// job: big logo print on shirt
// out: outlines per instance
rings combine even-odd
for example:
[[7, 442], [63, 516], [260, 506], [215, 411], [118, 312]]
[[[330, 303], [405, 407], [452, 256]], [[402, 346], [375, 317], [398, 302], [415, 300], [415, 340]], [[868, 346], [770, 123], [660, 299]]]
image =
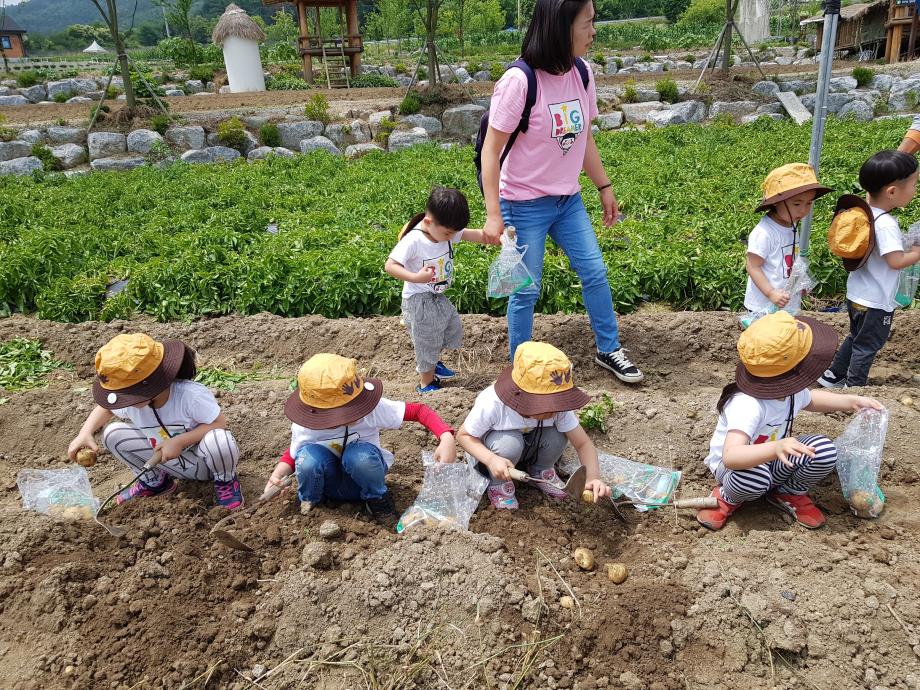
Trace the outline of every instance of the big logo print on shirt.
[[584, 131], [585, 119], [579, 98], [569, 101], [549, 105], [551, 124], [551, 136], [557, 141], [565, 155], [573, 146], [578, 136]]

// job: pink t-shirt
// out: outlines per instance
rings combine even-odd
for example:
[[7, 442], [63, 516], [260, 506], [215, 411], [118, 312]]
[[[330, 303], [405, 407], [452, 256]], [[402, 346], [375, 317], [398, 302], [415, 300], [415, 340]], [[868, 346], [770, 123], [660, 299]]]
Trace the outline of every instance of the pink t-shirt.
[[[598, 114], [594, 79], [589, 67], [589, 81], [586, 93], [579, 71], [574, 66], [566, 74], [554, 75], [542, 70], [535, 70], [537, 86], [535, 103], [531, 112], [528, 132], [519, 134], [501, 170], [499, 190], [501, 198], [513, 201], [527, 200], [546, 196], [571, 195], [580, 191], [579, 176], [583, 167], [587, 139], [592, 121]], [[507, 70], [496, 84], [490, 107], [489, 125], [497, 130], [510, 133], [516, 129], [525, 105], [528, 79], [520, 69], [512, 68]]]

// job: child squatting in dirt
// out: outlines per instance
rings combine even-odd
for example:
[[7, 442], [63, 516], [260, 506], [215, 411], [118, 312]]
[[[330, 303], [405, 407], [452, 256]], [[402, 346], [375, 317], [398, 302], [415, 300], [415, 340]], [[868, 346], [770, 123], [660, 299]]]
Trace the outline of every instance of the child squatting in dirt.
[[[96, 379], [93, 385], [93, 395], [96, 405], [68, 447], [68, 456], [72, 461], [83, 447], [98, 451], [93, 434], [115, 416], [129, 421], [110, 423], [103, 431], [103, 444], [113, 455], [131, 468], [140, 478], [117, 496], [117, 503], [171, 493], [177, 488], [175, 478], [214, 481], [216, 504], [231, 510], [239, 508], [243, 501], [237, 470], [240, 451], [214, 396], [206, 387], [191, 380], [196, 376], [195, 352], [179, 340], [157, 341], [144, 333], [118, 335], [103, 346], [95, 356]], [[162, 455], [162, 463], [150, 470], [144, 467], [156, 451]]]
[[398, 243], [391, 252], [384, 267], [388, 274], [404, 282], [402, 293], [402, 316], [411, 336], [416, 356], [416, 366], [420, 379], [416, 392], [425, 393], [438, 391], [442, 380], [455, 376], [455, 372], [444, 365], [440, 359], [442, 350], [459, 348], [462, 343], [462, 324], [457, 310], [444, 293], [451, 285], [454, 275], [454, 246], [461, 241], [484, 243], [482, 230], [465, 229], [470, 217], [467, 198], [457, 189], [435, 187], [429, 195], [425, 212], [410, 219], [401, 230]]
[[395, 401], [383, 397], [383, 385], [379, 379], [362, 377], [358, 372], [356, 360], [329, 353], [319, 353], [307, 360], [300, 368], [297, 378], [298, 386], [285, 403], [285, 414], [292, 422], [290, 444], [269, 478], [266, 493], [273, 486], [284, 486], [288, 475], [296, 473], [301, 512], [305, 514], [324, 499], [345, 502], [360, 502], [375, 521], [387, 527], [394, 527], [398, 516], [384, 477], [394, 462], [394, 455], [380, 446], [380, 429], [399, 429], [407, 421], [416, 421], [426, 427], [440, 442], [433, 456], [437, 462], [452, 463], [456, 461], [456, 447], [452, 429], [432, 410], [424, 404]]
[[533, 484], [548, 497], [558, 501], [568, 498], [554, 467], [570, 441], [587, 471], [586, 489], [592, 491], [594, 500], [611, 495], [611, 489], [600, 479], [597, 451], [574, 412], [588, 403], [591, 397], [574, 385], [571, 362], [564, 353], [547, 343], [529, 341], [519, 345], [515, 352], [513, 366], [506, 367], [495, 383], [481, 392], [458, 433], [458, 442], [479, 464], [480, 471], [489, 476], [488, 498], [495, 509], [517, 509], [519, 505], [515, 493], [515, 486], [509, 471], [519, 466], [532, 477], [542, 480]]

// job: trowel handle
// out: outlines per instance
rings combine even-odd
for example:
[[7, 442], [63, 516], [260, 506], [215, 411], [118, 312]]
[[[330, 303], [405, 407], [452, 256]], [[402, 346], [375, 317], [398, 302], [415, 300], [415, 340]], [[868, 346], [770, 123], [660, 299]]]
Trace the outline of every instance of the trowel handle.
[[522, 471], [516, 468], [509, 468], [509, 475], [514, 479], [520, 481], [528, 482], [532, 479], [529, 475]]
[[163, 458], [161, 450], [155, 450], [153, 454], [149, 460], [143, 466], [145, 470], [150, 470], [157, 466], [163, 462]]
[[293, 475], [289, 475], [280, 482], [280, 485], [272, 484], [259, 498], [258, 503], [260, 504], [273, 498], [283, 490], [292, 484]]
[[680, 499], [674, 500], [672, 504], [675, 508], [695, 509], [716, 508], [718, 507], [718, 498], [711, 496], [705, 497]]

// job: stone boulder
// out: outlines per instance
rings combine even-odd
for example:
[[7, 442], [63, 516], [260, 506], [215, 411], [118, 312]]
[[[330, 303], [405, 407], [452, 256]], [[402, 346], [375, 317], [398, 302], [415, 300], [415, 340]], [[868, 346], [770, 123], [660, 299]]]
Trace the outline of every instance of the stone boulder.
[[665, 108], [665, 104], [659, 101], [653, 102], [622, 104], [621, 108], [626, 122], [632, 124], [639, 124], [644, 123], [651, 112], [657, 110], [661, 110]]
[[172, 146], [181, 151], [196, 150], [203, 149], [206, 143], [205, 132], [202, 126], [175, 126], [169, 128], [165, 134], [165, 138]]
[[834, 77], [829, 80], [828, 87], [829, 92], [834, 93], [845, 93], [853, 89], [856, 89], [858, 85], [856, 79], [850, 76], [841, 76], [837, 77]]
[[399, 123], [400, 127], [404, 126], [409, 128], [420, 127], [424, 129], [431, 136], [436, 136], [440, 134], [443, 128], [441, 121], [436, 118], [420, 114], [414, 114], [400, 118]]
[[368, 143], [371, 141], [371, 134], [369, 125], [362, 120], [357, 119], [348, 124], [331, 124], [326, 126], [324, 136], [335, 144], [338, 148], [343, 148], [353, 144]]
[[234, 149], [223, 146], [212, 146], [202, 149], [185, 151], [180, 157], [182, 161], [195, 164], [205, 164], [227, 162], [233, 161], [241, 156], [240, 152]]
[[388, 147], [390, 151], [396, 151], [420, 144], [424, 144], [429, 142], [430, 138], [426, 130], [420, 127], [415, 127], [409, 130], [397, 130], [392, 133], [389, 138]]
[[706, 108], [705, 104], [699, 101], [687, 101], [674, 104], [665, 109], [652, 111], [648, 114], [646, 122], [660, 127], [672, 125], [678, 125], [702, 122], [706, 114]]
[[486, 109], [481, 106], [471, 103], [458, 106], [445, 110], [442, 116], [443, 128], [446, 135], [458, 138], [462, 140], [467, 140], [479, 131], [481, 118]]
[[37, 103], [47, 99], [47, 91], [44, 85], [40, 84], [37, 84], [32, 86], [19, 89], [19, 94], [23, 96], [33, 103]]
[[874, 116], [874, 111], [873, 107], [860, 98], [846, 103], [836, 114], [841, 118], [848, 117], [856, 119], [857, 121], [866, 122], [873, 120]]
[[83, 128], [64, 126], [53, 126], [46, 129], [48, 143], [52, 145], [58, 145], [67, 143], [84, 144], [87, 139], [87, 130]]
[[13, 106], [28, 105], [32, 102], [24, 96], [18, 94], [14, 95], [0, 96], [0, 106]]
[[14, 140], [7, 142], [0, 141], [0, 161], [9, 161], [14, 159], [27, 157], [31, 156], [32, 144], [21, 140]]
[[762, 118], [764, 118], [778, 121], [784, 119], [783, 115], [779, 113], [767, 112], [755, 112], [755, 113], [743, 116], [740, 121], [741, 124], [749, 124], [757, 121]]
[[45, 135], [41, 130], [35, 129], [31, 129], [20, 132], [18, 136], [18, 140], [28, 142], [29, 144], [44, 143], [46, 139]]
[[753, 85], [752, 90], [753, 93], [766, 97], [771, 97], [776, 95], [781, 90], [778, 83], [771, 81], [759, 81]]
[[164, 139], [158, 132], [147, 129], [140, 129], [130, 132], [127, 136], [127, 151], [133, 153], [148, 154], [155, 143], [163, 143]]
[[46, 83], [47, 98], [52, 101], [56, 96], [63, 95], [69, 97], [77, 93], [73, 78], [62, 80], [50, 81]]
[[482, 70], [475, 72], [472, 76], [473, 80], [480, 82], [486, 82], [491, 81], [491, 72], [487, 70]]
[[146, 163], [144, 157], [133, 157], [102, 158], [91, 161], [90, 165], [93, 170], [102, 172], [107, 171], [129, 171], [142, 166]]
[[7, 161], [0, 162], [0, 176], [11, 175], [24, 176], [43, 169], [43, 165], [40, 159], [32, 156], [27, 156], [14, 159]]
[[892, 110], [899, 111], [914, 109], [920, 102], [920, 79], [915, 79], [911, 78], [898, 81], [893, 84], [889, 94], [889, 106]]
[[199, 93], [205, 90], [205, 85], [201, 80], [197, 80], [189, 79], [184, 84], [184, 92], [190, 95]]
[[89, 157], [91, 161], [102, 158], [110, 158], [127, 152], [126, 139], [125, 135], [115, 132], [91, 132], [88, 137]]
[[65, 170], [70, 169], [87, 162], [87, 152], [84, 147], [76, 144], [65, 144], [51, 148], [51, 153], [58, 162], [61, 168]]
[[340, 150], [329, 138], [319, 135], [300, 141], [300, 152], [305, 154], [319, 150], [324, 150], [334, 155], [342, 155]]
[[376, 136], [380, 128], [380, 122], [384, 120], [393, 120], [393, 114], [388, 110], [373, 112], [368, 117], [368, 124], [371, 130], [372, 136]]
[[186, 95], [184, 91], [180, 89], [165, 89], [164, 92], [165, 96], [170, 97], [178, 97]]
[[358, 158], [368, 153], [375, 151], [383, 151], [383, 149], [372, 143], [367, 143], [363, 144], [356, 144], [346, 147], [344, 154], [346, 158], [353, 159]]
[[283, 147], [293, 150], [300, 150], [300, 142], [322, 134], [324, 130], [323, 124], [317, 121], [303, 120], [304, 121], [282, 122], [277, 125], [281, 143]]
[[709, 117], [714, 118], [722, 114], [728, 114], [737, 120], [742, 117], [753, 113], [759, 104], [752, 101], [747, 101], [725, 102], [718, 101], [711, 104], [709, 112]]
[[66, 104], [72, 104], [89, 103], [94, 100], [90, 98], [85, 96], [75, 96], [70, 98], [65, 101]]
[[600, 115], [596, 119], [597, 125], [601, 131], [606, 131], [620, 128], [624, 122], [624, 113], [619, 111], [616, 111]]
[[873, 78], [869, 85], [873, 89], [881, 91], [890, 91], [892, 88], [896, 80], [892, 75], [884, 74], [876, 74]]
[[271, 147], [263, 146], [251, 150], [247, 155], [247, 160], [251, 161], [262, 160], [271, 156], [275, 156], [289, 158], [295, 155], [292, 151], [283, 147]]
[[[852, 97], [844, 93], [827, 93], [825, 103], [827, 109], [827, 113], [837, 115], [843, 107], [854, 100]], [[807, 94], [800, 99], [802, 103], [808, 110], [814, 114], [814, 110], [816, 98], [816, 94]]]
[[607, 58], [604, 70], [605, 74], [609, 76], [616, 75], [620, 68], [616, 60], [611, 58]]

